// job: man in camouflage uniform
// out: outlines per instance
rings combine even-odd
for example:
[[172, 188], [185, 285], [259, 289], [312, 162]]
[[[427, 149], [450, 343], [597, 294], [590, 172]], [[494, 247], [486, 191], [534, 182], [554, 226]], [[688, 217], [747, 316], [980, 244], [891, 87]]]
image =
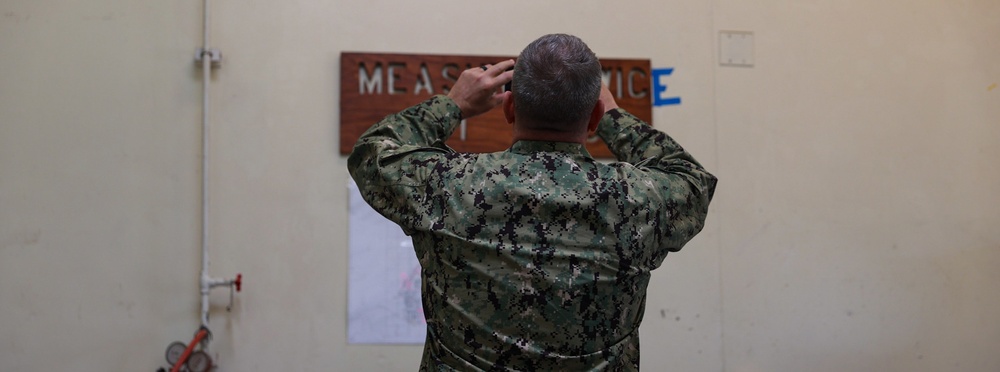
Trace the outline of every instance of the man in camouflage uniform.
[[[422, 295], [428, 331], [420, 370], [502, 371], [637, 370], [639, 363], [638, 327], [642, 319], [650, 271], [660, 266], [668, 252], [676, 252], [702, 229], [717, 180], [672, 139], [619, 108], [607, 88], [601, 86], [601, 66], [595, 55], [580, 39], [567, 35], [547, 35], [531, 43], [516, 60], [464, 71], [446, 96], [437, 96], [378, 122], [359, 139], [349, 159], [349, 169], [367, 203], [411, 235], [422, 270]], [[462, 121], [499, 106], [514, 129], [515, 143], [507, 151], [484, 154], [456, 153], [442, 144]], [[584, 140], [595, 130], [619, 160], [608, 165], [594, 160], [584, 148]], [[512, 92], [498, 93], [499, 87], [513, 79]]]

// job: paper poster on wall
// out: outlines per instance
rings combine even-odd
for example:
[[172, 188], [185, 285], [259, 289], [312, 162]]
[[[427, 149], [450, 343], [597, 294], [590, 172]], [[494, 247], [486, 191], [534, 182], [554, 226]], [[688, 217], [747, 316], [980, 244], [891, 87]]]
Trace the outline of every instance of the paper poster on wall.
[[381, 216], [362, 199], [356, 184], [352, 181], [349, 186], [349, 257], [348, 342], [352, 344], [419, 344], [424, 342], [426, 326], [422, 310], [420, 292], [420, 267], [410, 239], [397, 225]]

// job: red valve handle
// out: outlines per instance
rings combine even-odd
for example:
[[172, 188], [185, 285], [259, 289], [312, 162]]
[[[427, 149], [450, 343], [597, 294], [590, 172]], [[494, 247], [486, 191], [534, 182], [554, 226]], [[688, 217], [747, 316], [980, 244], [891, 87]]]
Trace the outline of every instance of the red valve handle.
[[240, 273], [238, 273], [234, 282], [236, 291], [239, 292], [241, 291], [242, 274]]

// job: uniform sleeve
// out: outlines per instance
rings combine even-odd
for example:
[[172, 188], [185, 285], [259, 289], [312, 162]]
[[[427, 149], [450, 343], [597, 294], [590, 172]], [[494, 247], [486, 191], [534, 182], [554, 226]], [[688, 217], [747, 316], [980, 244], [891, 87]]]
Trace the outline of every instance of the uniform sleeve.
[[620, 168], [638, 189], [646, 190], [651, 208], [656, 208], [657, 231], [654, 252], [645, 252], [653, 257], [647, 257], [652, 266], [658, 266], [668, 252], [678, 251], [703, 228], [710, 202], [713, 196], [717, 181], [716, 177], [708, 172], [686, 151], [666, 133], [659, 131], [623, 110], [615, 109], [606, 113], [599, 125], [597, 133], [605, 142], [619, 161], [628, 164]]
[[461, 120], [461, 111], [449, 97], [438, 95], [398, 113], [388, 116], [368, 129], [357, 141], [348, 159], [348, 170], [355, 181], [363, 198], [379, 213], [402, 227], [407, 234], [411, 233], [424, 217], [417, 213], [418, 206], [423, 202], [421, 195], [426, 195], [427, 180], [446, 154], [454, 152], [444, 144]]

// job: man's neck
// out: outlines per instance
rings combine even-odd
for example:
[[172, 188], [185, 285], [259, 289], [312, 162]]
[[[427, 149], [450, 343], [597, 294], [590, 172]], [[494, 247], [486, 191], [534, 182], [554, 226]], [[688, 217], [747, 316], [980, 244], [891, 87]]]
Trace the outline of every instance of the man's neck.
[[513, 136], [513, 143], [521, 140], [534, 141], [557, 142], [564, 142], [585, 144], [587, 137], [587, 133], [563, 132], [549, 131], [519, 128], [515, 125]]

